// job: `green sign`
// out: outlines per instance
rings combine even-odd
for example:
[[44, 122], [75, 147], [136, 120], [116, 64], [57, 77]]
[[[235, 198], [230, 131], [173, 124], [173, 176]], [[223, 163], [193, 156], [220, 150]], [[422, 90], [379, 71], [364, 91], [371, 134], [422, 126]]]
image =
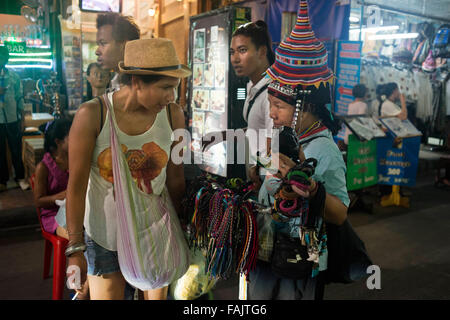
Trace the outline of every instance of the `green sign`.
[[348, 141], [347, 162], [347, 189], [350, 191], [360, 189], [374, 185], [377, 183], [377, 157], [376, 138], [369, 141], [361, 141], [353, 135], [349, 135]]
[[13, 42], [5, 41], [5, 46], [7, 47], [10, 54], [13, 53], [26, 53], [26, 42]]

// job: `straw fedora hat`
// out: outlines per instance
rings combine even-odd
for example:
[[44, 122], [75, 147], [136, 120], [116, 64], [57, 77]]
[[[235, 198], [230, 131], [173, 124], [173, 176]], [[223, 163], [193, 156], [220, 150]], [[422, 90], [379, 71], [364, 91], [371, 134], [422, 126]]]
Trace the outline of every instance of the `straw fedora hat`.
[[176, 53], [175, 49], [171, 40], [163, 38], [152, 38], [150, 39], [143, 39], [128, 41], [125, 46], [124, 57], [124, 61], [119, 62], [119, 69], [121, 73], [140, 75], [160, 75], [178, 78], [184, 78], [190, 76], [192, 73], [188, 67], [180, 63]]

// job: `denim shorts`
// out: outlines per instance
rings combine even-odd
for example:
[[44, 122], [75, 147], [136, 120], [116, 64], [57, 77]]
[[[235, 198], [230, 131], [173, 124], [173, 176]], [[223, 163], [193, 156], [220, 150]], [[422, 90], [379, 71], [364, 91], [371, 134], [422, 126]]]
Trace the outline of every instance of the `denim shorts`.
[[104, 248], [98, 244], [93, 240], [85, 233], [85, 242], [87, 247], [85, 255], [87, 259], [88, 270], [87, 271], [88, 275], [99, 276], [111, 273], [120, 272], [120, 268], [118, 259], [118, 255], [117, 251], [111, 251]]

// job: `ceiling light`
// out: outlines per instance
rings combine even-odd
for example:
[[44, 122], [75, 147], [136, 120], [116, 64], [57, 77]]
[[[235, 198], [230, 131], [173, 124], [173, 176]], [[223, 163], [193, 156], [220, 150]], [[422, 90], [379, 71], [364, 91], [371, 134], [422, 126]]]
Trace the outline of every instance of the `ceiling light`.
[[368, 37], [369, 40], [384, 40], [403, 39], [410, 39], [415, 38], [420, 34], [416, 33], [398, 33], [394, 34], [390, 34], [378, 35], [373, 35]]
[[149, 16], [153, 16], [152, 17], [155, 15], [156, 11], [154, 8], [150, 8], [148, 11]]
[[[385, 31], [394, 30], [398, 30], [400, 27], [398, 25], [395, 25], [391, 26], [383, 26], [379, 27], [363, 28], [361, 29], [363, 33], [364, 32], [375, 33], [379, 31]], [[358, 28], [353, 28], [355, 29], [350, 29], [350, 33], [351, 32], [359, 33], [360, 29]]]

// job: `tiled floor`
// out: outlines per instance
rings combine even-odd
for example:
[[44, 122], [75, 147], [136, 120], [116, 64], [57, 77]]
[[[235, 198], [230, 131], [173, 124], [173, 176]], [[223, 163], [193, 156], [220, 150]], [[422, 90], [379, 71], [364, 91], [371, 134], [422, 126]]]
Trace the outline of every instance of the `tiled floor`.
[[0, 193], [0, 211], [13, 209], [20, 208], [27, 206], [33, 206], [33, 194], [31, 190], [22, 191], [17, 185], [12, 185], [8, 184], [8, 190]]

